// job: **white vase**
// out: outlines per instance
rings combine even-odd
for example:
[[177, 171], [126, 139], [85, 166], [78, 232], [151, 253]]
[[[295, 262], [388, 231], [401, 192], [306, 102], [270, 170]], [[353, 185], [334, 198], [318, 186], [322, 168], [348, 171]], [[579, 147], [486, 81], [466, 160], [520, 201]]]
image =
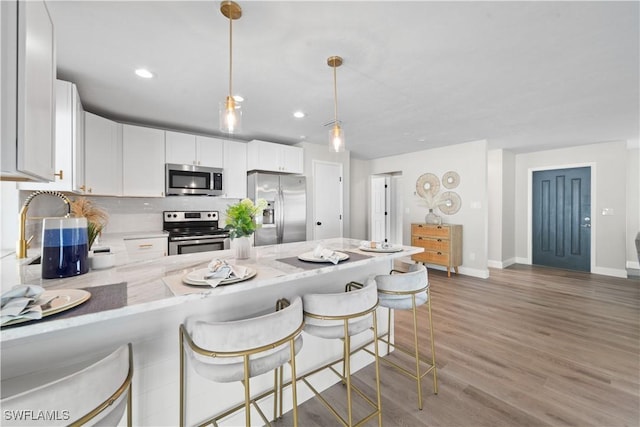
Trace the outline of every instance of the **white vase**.
[[253, 245], [253, 236], [244, 236], [242, 237], [238, 237], [231, 240], [231, 245], [235, 252], [235, 259], [246, 259], [250, 258], [251, 254], [251, 248]]

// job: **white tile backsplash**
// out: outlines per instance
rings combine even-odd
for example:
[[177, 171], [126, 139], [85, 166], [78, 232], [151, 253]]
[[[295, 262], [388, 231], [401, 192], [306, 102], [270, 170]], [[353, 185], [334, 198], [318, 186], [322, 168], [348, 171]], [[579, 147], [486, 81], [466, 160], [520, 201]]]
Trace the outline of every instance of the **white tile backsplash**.
[[[106, 210], [109, 215], [109, 221], [105, 230], [106, 233], [120, 233], [158, 231], [162, 229], [162, 211], [216, 210], [220, 212], [221, 224], [222, 227], [224, 215], [228, 205], [236, 203], [239, 199], [229, 199], [216, 197], [196, 196], [177, 196], [161, 198], [138, 198], [116, 197], [83, 196], [91, 200], [98, 206]], [[37, 244], [41, 238], [41, 217], [58, 216], [63, 216], [66, 212], [64, 205], [59, 198], [43, 195], [33, 199], [29, 206], [28, 217], [36, 217], [36, 219], [28, 220], [26, 230], [27, 236], [35, 235], [33, 244]], [[19, 205], [22, 205], [31, 192], [27, 191], [20, 191]], [[75, 199], [79, 195], [67, 194], [70, 199]], [[15, 220], [17, 225], [18, 212], [16, 212]]]

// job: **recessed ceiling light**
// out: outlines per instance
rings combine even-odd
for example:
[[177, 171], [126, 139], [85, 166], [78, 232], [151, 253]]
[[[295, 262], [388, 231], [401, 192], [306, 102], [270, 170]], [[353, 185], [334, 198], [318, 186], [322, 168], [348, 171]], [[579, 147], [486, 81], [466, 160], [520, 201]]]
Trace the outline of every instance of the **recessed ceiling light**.
[[307, 115], [303, 112], [301, 111], [297, 111], [293, 113], [293, 116], [296, 118], [303, 118]]
[[143, 68], [140, 68], [135, 70], [136, 75], [140, 76], [138, 77], [149, 79], [154, 77], [154, 74], [148, 70]]
[[244, 98], [242, 96], [238, 95], [234, 95], [233, 97], [236, 102], [243, 102], [244, 100]]

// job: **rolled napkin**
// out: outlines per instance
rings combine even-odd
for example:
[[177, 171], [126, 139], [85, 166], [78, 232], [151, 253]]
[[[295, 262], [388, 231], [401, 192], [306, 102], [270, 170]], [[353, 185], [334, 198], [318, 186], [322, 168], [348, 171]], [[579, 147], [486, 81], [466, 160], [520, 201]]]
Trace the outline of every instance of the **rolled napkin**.
[[324, 248], [322, 245], [317, 245], [313, 252], [314, 257], [327, 260], [337, 265], [340, 260], [339, 254], [332, 250]]
[[362, 241], [360, 245], [360, 246], [364, 248], [379, 249], [388, 249], [392, 247], [393, 246], [389, 243], [385, 242], [367, 241]]
[[205, 281], [212, 287], [216, 287], [224, 280], [234, 278], [242, 278], [246, 276], [248, 270], [246, 267], [227, 263], [225, 260], [215, 259], [208, 265], [209, 271], [204, 277]]
[[17, 319], [42, 319], [42, 310], [40, 305], [37, 301], [38, 297], [44, 292], [44, 288], [36, 285], [17, 285], [1, 295], [0, 322], [1, 325]]

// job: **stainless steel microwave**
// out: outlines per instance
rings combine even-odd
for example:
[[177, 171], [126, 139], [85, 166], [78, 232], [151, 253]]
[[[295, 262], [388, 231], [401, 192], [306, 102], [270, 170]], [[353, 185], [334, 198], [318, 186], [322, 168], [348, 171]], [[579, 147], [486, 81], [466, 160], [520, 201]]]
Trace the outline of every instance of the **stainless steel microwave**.
[[166, 173], [165, 175], [166, 195], [192, 195], [219, 196], [223, 195], [223, 169], [218, 168], [189, 165], [173, 164], [167, 163], [165, 169]]

